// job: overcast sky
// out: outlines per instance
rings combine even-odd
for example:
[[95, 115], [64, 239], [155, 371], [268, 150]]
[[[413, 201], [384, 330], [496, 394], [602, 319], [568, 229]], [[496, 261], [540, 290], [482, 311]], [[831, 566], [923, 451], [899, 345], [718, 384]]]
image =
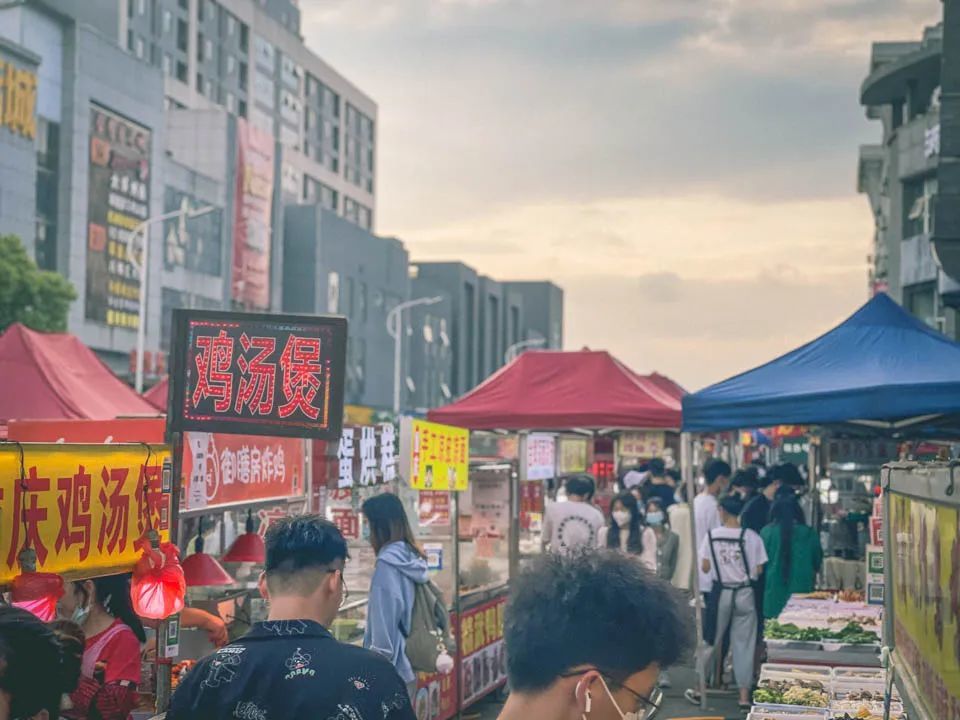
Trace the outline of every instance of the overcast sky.
[[565, 289], [565, 346], [607, 348], [638, 371], [659, 370], [694, 390], [765, 361], [827, 330], [867, 299], [867, 254], [871, 251], [872, 223], [866, 198], [855, 193], [858, 144], [878, 141], [880, 125], [867, 121], [857, 100], [873, 40], [919, 40], [924, 26], [938, 21], [941, 0], [301, 0], [304, 35], [312, 48], [379, 103], [377, 233], [402, 238], [415, 260], [461, 260], [498, 279], [551, 279]]

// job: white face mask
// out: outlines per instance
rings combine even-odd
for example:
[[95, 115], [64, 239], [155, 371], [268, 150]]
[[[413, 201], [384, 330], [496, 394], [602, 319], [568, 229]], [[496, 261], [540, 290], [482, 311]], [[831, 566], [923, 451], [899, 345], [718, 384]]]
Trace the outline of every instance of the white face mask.
[[626, 528], [630, 526], [631, 515], [629, 511], [613, 511], [612, 516], [615, 522], [619, 528]]

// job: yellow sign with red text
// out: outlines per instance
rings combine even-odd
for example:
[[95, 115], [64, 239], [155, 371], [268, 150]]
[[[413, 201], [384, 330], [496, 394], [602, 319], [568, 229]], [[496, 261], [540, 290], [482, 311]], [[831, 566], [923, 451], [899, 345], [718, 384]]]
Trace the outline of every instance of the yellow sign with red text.
[[141, 553], [135, 546], [137, 540], [151, 527], [159, 532], [163, 541], [169, 540], [172, 487], [171, 455], [167, 445], [93, 445], [12, 443], [0, 446], [0, 585], [7, 584], [21, 572], [17, 556], [26, 547], [32, 548], [37, 554], [37, 571], [57, 573], [68, 579], [86, 578], [132, 570]]
[[401, 475], [407, 478], [410, 487], [420, 490], [462, 491], [467, 489], [469, 468], [469, 430], [405, 417], [401, 419], [400, 433]]
[[911, 673], [931, 716], [943, 720], [960, 720], [960, 571], [960, 513], [956, 507], [948, 507], [894, 494], [891, 498], [890, 518], [893, 542], [887, 550], [893, 577], [893, 587], [887, 589], [892, 601], [896, 651], [903, 662], [897, 664], [900, 669]]

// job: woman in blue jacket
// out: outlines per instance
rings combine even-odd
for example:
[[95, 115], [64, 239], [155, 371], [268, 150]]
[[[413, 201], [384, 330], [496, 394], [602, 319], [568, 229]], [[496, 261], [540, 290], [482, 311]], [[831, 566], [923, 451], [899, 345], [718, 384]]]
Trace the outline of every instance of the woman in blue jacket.
[[364, 646], [389, 658], [413, 697], [416, 691], [416, 675], [405, 652], [406, 640], [411, 625], [415, 591], [415, 584], [427, 583], [428, 575], [425, 555], [416, 543], [402, 503], [396, 495], [384, 493], [364, 501], [362, 511], [369, 525], [369, 538], [377, 557], [370, 588], [367, 621], [364, 637]]

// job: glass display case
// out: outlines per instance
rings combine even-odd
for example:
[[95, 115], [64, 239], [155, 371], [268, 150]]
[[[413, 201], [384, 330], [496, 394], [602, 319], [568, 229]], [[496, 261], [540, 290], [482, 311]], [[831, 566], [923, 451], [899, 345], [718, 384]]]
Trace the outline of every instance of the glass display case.
[[471, 464], [469, 488], [460, 497], [458, 530], [459, 542], [459, 579], [461, 599], [486, 590], [506, 586], [509, 578], [511, 550], [511, 488], [516, 475], [515, 464], [510, 462]]

